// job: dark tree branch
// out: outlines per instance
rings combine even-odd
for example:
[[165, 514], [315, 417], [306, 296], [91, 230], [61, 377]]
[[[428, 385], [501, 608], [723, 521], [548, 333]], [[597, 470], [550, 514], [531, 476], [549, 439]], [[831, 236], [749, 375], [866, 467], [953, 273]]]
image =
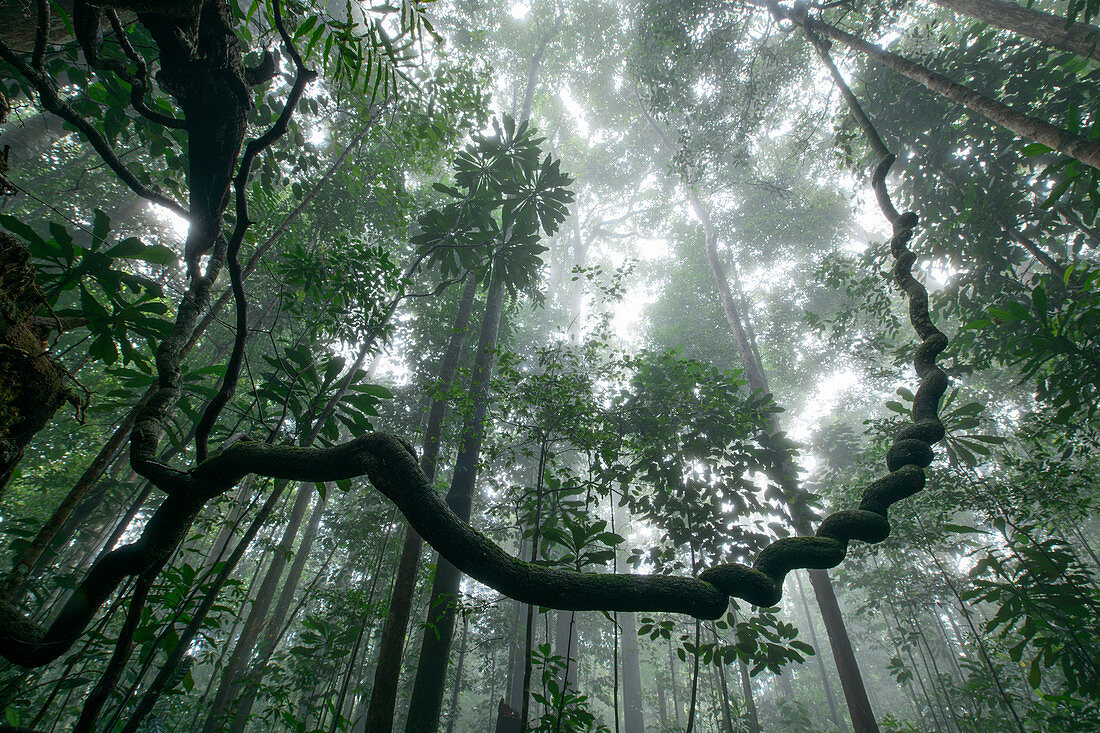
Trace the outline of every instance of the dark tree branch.
[[189, 211], [169, 197], [145, 186], [136, 177], [121, 161], [108, 142], [89, 121], [78, 114], [66, 103], [60, 97], [51, 79], [43, 73], [33, 68], [23, 58], [0, 40], [0, 58], [10, 64], [34, 86], [39, 96], [39, 100], [43, 108], [60, 117], [75, 127], [88, 141], [112, 171], [135, 193], [143, 198], [165, 207], [183, 218], [190, 219]]
[[37, 71], [41, 73], [43, 70], [43, 62], [48, 39], [50, 19], [50, 12], [48, 0], [37, 0], [37, 23], [35, 43], [32, 55], [32, 67]]
[[245, 81], [250, 86], [257, 86], [265, 83], [273, 79], [278, 69], [278, 56], [270, 51], [266, 50], [259, 64], [254, 67], [249, 67], [245, 69]]
[[135, 65], [137, 69], [137, 75], [124, 74], [120, 73], [121, 77], [131, 85], [131, 106], [142, 115], [153, 122], [172, 129], [187, 129], [184, 121], [151, 109], [146, 105], [144, 97], [148, 89], [148, 67], [143, 57], [132, 47], [115, 10], [107, 10], [106, 13], [117, 41], [125, 54]]
[[274, 21], [288, 53], [296, 64], [296, 78], [278, 119], [262, 135], [248, 142], [241, 164], [233, 181], [237, 215], [235, 227], [227, 246], [227, 263], [236, 309], [236, 330], [234, 344], [219, 391], [206, 407], [196, 429], [196, 459], [201, 462], [207, 458], [209, 435], [221, 411], [235, 393], [247, 339], [247, 303], [239, 258], [240, 247], [252, 222], [249, 215], [247, 195], [247, 184], [255, 158], [286, 133], [291, 118], [305, 88], [317, 75], [305, 66], [283, 23], [280, 0], [273, 0]]

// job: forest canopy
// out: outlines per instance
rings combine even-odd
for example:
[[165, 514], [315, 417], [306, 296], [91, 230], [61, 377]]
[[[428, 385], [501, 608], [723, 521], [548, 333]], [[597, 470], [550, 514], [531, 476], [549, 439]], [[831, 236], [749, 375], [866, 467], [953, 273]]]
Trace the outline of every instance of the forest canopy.
[[1100, 728], [1100, 613], [1096, 460], [1100, 379], [1100, 120], [1100, 3], [995, 0], [526, 2], [298, 0], [10, 0], [0, 13], [0, 730], [433, 732], [1092, 731]]

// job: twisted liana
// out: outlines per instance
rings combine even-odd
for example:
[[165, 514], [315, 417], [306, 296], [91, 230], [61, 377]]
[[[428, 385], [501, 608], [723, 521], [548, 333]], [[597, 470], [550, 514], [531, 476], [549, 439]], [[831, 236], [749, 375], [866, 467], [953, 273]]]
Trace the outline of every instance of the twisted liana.
[[411, 444], [391, 434], [371, 433], [328, 448], [271, 445], [249, 441], [237, 442], [187, 471], [175, 471], [161, 486], [169, 494], [135, 543], [106, 553], [95, 564], [52, 624], [45, 628], [29, 621], [12, 604], [0, 602], [0, 656], [23, 666], [39, 666], [59, 657], [78, 638], [101, 605], [125, 577], [146, 572], [175, 548], [202, 507], [250, 474], [290, 480], [328, 482], [364, 476], [397, 505], [416, 531], [463, 573], [523, 603], [566, 610], [642, 611], [683, 613], [707, 620], [724, 615], [731, 596], [762, 607], [779, 603], [786, 574], [797, 569], [828, 569], [843, 562], [850, 540], [879, 543], [889, 536], [888, 507], [924, 488], [924, 469], [933, 459], [932, 446], [945, 435], [937, 414], [939, 402], [947, 386], [947, 376], [935, 363], [948, 338], [933, 325], [929, 312], [927, 291], [910, 273], [916, 256], [907, 248], [918, 219], [913, 213], [898, 214], [890, 202], [884, 180], [895, 158], [887, 155], [878, 166], [871, 182], [894, 232], [891, 242], [895, 279], [908, 296], [910, 320], [921, 342], [915, 353], [915, 367], [920, 383], [915, 396], [911, 423], [898, 432], [886, 456], [889, 473], [865, 488], [858, 509], [837, 512], [822, 520], [814, 536], [780, 538], [761, 551], [751, 567], [736, 562], [712, 567], [694, 578], [663, 575], [595, 574], [543, 567], [515, 558], [454, 514], [419, 467]]

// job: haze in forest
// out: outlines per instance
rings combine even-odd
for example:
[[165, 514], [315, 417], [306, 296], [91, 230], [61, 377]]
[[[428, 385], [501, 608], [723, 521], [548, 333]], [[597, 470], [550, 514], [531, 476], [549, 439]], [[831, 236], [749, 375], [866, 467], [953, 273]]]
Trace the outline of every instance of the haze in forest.
[[1100, 374], [1100, 3], [1096, 0], [740, 1], [522, 2], [297, 0], [3, 0], [0, 18], [0, 731], [491, 733], [963, 733], [1100, 730], [1100, 578], [1097, 457]]

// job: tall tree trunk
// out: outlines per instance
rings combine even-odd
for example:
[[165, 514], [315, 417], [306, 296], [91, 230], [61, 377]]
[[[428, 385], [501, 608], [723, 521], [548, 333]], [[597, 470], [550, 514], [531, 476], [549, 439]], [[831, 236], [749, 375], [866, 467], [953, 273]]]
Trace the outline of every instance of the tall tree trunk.
[[784, 18], [868, 56], [883, 65], [974, 112], [989, 121], [1022, 137], [1039, 143], [1094, 168], [1100, 169], [1100, 143], [1088, 140], [1040, 119], [1034, 118], [958, 83], [921, 65], [872, 44], [829, 24], [808, 17], [804, 13], [779, 11]]
[[[462, 521], [469, 521], [484, 432], [497, 336], [504, 300], [504, 290], [502, 276], [498, 268], [494, 266], [481, 327], [477, 352], [469, 390], [471, 412], [464, 421], [460, 451], [446, 499], [449, 506]], [[409, 705], [409, 716], [406, 725], [406, 733], [433, 733], [437, 730], [443, 691], [443, 684], [454, 627], [456, 601], [462, 573], [441, 557], [438, 562], [428, 609], [429, 628], [424, 635], [417, 672]]]
[[[388, 613], [382, 632], [370, 701], [366, 716], [365, 733], [387, 733], [392, 729], [401, 665], [423, 542], [420, 536], [410, 527], [406, 526], [402, 552], [394, 581]], [[436, 393], [430, 408], [422, 446], [421, 469], [431, 482], [435, 479], [448, 394], [457, 372], [477, 290], [477, 277], [469, 275], [460, 299], [452, 333], [440, 366]]]
[[467, 648], [469, 622], [465, 613], [463, 619], [463, 629], [461, 637], [458, 658], [456, 665], [454, 685], [447, 722], [446, 733], [453, 733], [455, 720], [458, 716], [460, 693], [462, 683], [464, 664]]
[[625, 733], [646, 733], [646, 717], [642, 710], [641, 683], [641, 667], [638, 662], [638, 625], [633, 611], [627, 611], [619, 614], [619, 623], [623, 629], [623, 719]]
[[673, 653], [671, 639], [668, 643], [669, 672], [674, 716], [677, 730], [682, 727], [681, 718], [681, 707], [679, 703], [678, 678], [676, 664], [676, 659]]
[[739, 659], [738, 661], [740, 672], [742, 690], [746, 707], [748, 733], [761, 733], [761, 728], [752, 689], [751, 680], [747, 666], [744, 661]]
[[[257, 689], [262, 681], [266, 671], [266, 666], [274, 652], [282, 635], [282, 629], [302, 576], [325, 510], [325, 496], [320, 493], [307, 528], [270, 617], [264, 623], [256, 644], [256, 659], [238, 687]], [[239, 697], [229, 730], [233, 733], [241, 733], [246, 725], [256, 698], [254, 694], [246, 694]]]
[[[739, 303], [734, 298], [726, 272], [717, 250], [717, 233], [706, 204], [699, 195], [692, 181], [694, 174], [689, 165], [687, 190], [691, 205], [703, 226], [706, 257], [719, 293], [719, 297], [750, 387], [761, 394], [770, 394], [767, 376], [753, 342], [744, 325], [748, 320], [740, 312]], [[839, 609], [832, 586], [825, 571], [811, 570], [810, 576], [828, 633], [856, 733], [877, 733], [878, 729]], [[798, 470], [782, 451], [775, 452], [783, 456], [774, 477], [782, 488], [798, 533], [804, 535], [812, 535], [810, 520], [804, 509], [805, 493], [798, 483]], [[775, 451], [773, 436], [779, 432], [778, 427], [773, 421], [764, 427], [765, 446]], [[651, 124], [668, 147], [675, 150], [657, 121], [646, 113]]]
[[[645, 733], [645, 726], [643, 708], [643, 696], [636, 617], [635, 612], [619, 612], [617, 616], [622, 635], [622, 657], [624, 728], [624, 733]], [[613, 511], [615, 521], [612, 531], [626, 537], [628, 523], [626, 508], [621, 506], [614, 506]]]
[[272, 558], [236, 645], [222, 673], [222, 678], [203, 727], [204, 733], [212, 733], [216, 730], [223, 730], [227, 727], [226, 713], [241, 692], [241, 675], [252, 656], [253, 649], [260, 634], [280, 581], [314, 492], [311, 484], [301, 484], [277, 549]]
[[559, 656], [567, 661], [567, 666], [560, 681], [563, 690], [567, 684], [572, 691], [577, 691], [577, 630], [575, 622], [575, 612], [558, 610], [556, 614], [554, 655]]
[[[533, 653], [535, 633], [534, 625], [535, 606], [527, 605], [526, 632], [523, 659], [524, 664], [520, 726], [521, 733], [526, 733], [529, 719]], [[543, 483], [549, 446], [548, 436], [544, 433], [542, 438], [536, 470], [536, 485], [535, 489], [536, 505], [533, 518], [534, 524], [531, 544], [530, 563], [537, 563], [540, 548], [543, 493]], [[566, 693], [563, 687], [562, 695]]]
[[[843, 730], [843, 726], [839, 715], [835, 699], [822, 655], [819, 653], [815, 655], [821, 682], [830, 712], [830, 717], [837, 730]], [[795, 575], [810, 636], [811, 642], [815, 649], [820, 649], [813, 617], [810, 610], [806, 594], [800, 576]]]
[[[730, 702], [731, 696], [728, 687], [726, 677], [726, 664], [715, 665], [718, 678], [719, 705], [721, 713], [722, 723], [724, 729], [724, 733], [734, 733], [733, 717]], [[717, 636], [714, 632], [714, 628], [712, 625], [711, 630], [715, 637], [717, 643]]]
[[878, 731], [877, 723], [868, 698], [861, 674], [828, 573], [822, 570], [810, 570], [808, 572], [822, 616], [852, 721], [855, 733]]
[[995, 26], [1038, 41], [1046, 45], [1084, 57], [1100, 61], [1100, 29], [1084, 23], [1069, 23], [1066, 18], [1036, 10], [1007, 0], [931, 0], [936, 4]]

